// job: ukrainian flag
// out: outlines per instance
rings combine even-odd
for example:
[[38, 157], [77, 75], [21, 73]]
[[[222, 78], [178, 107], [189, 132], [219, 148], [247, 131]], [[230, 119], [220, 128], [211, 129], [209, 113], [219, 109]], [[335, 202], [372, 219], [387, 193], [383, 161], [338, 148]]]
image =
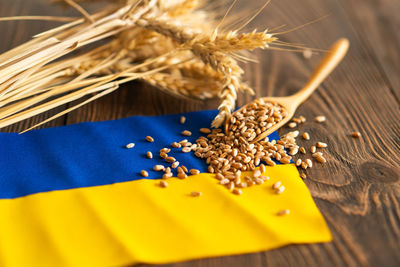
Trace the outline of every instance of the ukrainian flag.
[[[245, 188], [240, 196], [234, 195], [218, 184], [213, 175], [207, 173], [206, 163], [192, 154], [173, 149], [169, 154], [189, 168], [201, 169], [201, 173], [184, 180], [173, 178], [168, 180], [169, 188], [160, 188], [159, 183], [160, 173], [151, 170], [154, 165], [165, 163], [158, 156], [158, 150], [184, 138], [180, 133], [183, 129], [192, 131], [193, 135], [187, 139], [194, 143], [198, 136], [198, 129], [209, 125], [217, 111], [202, 111], [193, 113], [147, 117], [137, 116], [119, 120], [79, 124], [33, 131], [20, 135], [13, 133], [0, 133], [0, 266], [119, 266], [141, 263], [161, 264], [200, 258], [258, 252], [294, 243], [326, 242], [331, 240], [331, 235], [322, 216], [315, 205], [294, 164], [267, 167], [266, 174], [271, 179], [262, 185]], [[274, 194], [271, 185], [280, 180], [287, 188], [282, 195]], [[277, 211], [290, 208], [291, 214], [277, 217]], [[202, 197], [190, 197], [191, 191], [202, 191]], [[154, 152], [154, 159], [146, 159], [146, 151]], [[147, 170], [150, 175], [145, 178], [140, 176], [140, 170]], [[188, 118], [185, 124], [180, 124], [179, 119], [182, 114]], [[147, 134], [155, 139], [154, 143], [145, 142]], [[134, 148], [126, 150], [125, 145], [132, 142], [136, 144]]]

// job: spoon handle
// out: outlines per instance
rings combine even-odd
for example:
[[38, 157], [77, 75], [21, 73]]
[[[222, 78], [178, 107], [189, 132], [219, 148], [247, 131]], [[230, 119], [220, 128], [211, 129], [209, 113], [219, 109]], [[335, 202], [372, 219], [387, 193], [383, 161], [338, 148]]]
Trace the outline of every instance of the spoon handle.
[[309, 79], [305, 86], [298, 92], [292, 96], [298, 106], [307, 99], [322, 82], [335, 68], [338, 65], [345, 55], [349, 47], [349, 42], [346, 38], [342, 38], [337, 41], [329, 50], [327, 54], [323, 57], [318, 66], [314, 71], [312, 75]]

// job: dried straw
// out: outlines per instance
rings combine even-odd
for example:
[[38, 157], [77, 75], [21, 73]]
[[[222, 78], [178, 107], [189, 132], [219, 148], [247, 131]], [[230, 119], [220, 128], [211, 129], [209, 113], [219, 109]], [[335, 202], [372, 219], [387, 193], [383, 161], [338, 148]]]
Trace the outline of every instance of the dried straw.
[[[84, 18], [76, 18], [41, 16], [33, 16], [0, 18], [0, 20], [35, 19], [62, 21], [68, 22], [58, 27], [36, 35], [32, 40], [0, 55], [0, 128], [28, 118], [91, 94], [94, 96], [28, 129], [35, 127], [116, 90], [120, 84], [136, 79], [140, 79], [169, 93], [179, 96], [202, 99], [221, 97], [219, 113], [211, 125], [218, 128], [230, 115], [235, 106], [238, 91], [254, 92], [242, 80], [243, 71], [236, 60], [247, 60], [238, 53], [243, 50], [266, 49], [278, 39], [266, 31], [245, 33], [234, 31], [222, 31], [224, 19], [217, 24], [216, 15], [203, 8], [206, 3], [200, 0], [142, 0], [112, 1], [100, 11], [90, 14], [79, 3], [84, 1], [65, 0], [65, 2], [77, 10]], [[91, 45], [91, 50], [79, 49]]]

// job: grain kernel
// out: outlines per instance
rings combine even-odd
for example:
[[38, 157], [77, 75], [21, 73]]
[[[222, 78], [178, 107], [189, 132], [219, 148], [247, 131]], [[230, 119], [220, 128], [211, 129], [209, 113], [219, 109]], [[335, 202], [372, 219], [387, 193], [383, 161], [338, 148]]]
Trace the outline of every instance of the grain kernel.
[[140, 172], [143, 177], [148, 177], [148, 172], [144, 170], [143, 170]]
[[133, 148], [135, 145], [134, 143], [130, 143], [126, 145], [126, 148], [129, 149]]
[[306, 159], [306, 163], [309, 169], [310, 168], [311, 168], [313, 164], [312, 163], [311, 159]]
[[206, 134], [210, 134], [211, 132], [212, 131], [208, 128], [201, 128], [200, 131], [201, 133]]
[[323, 153], [319, 152], [315, 152], [317, 153], [313, 153], [312, 156], [313, 157], [315, 158], [319, 156], [323, 156]]
[[278, 194], [282, 194], [284, 192], [285, 188], [282, 184], [280, 187], [275, 190], [275, 193]]
[[247, 187], [247, 183], [245, 182], [243, 182], [239, 184], [238, 187], [241, 188], [246, 188]]
[[310, 136], [309, 133], [305, 132], [304, 132], [302, 136], [304, 138], [302, 139], [309, 140], [310, 140]]
[[234, 182], [230, 181], [232, 182], [228, 183], [227, 187], [229, 191], [230, 190], [231, 191], [232, 190], [236, 187], [235, 186]]
[[250, 187], [256, 183], [253, 181], [247, 181], [246, 183], [248, 188], [249, 187]]
[[177, 160], [173, 157], [169, 157], [171, 156], [167, 157], [166, 156], [165, 160], [170, 163], [172, 163], [176, 161]]
[[321, 123], [321, 122], [325, 122], [326, 121], [326, 117], [324, 116], [317, 116], [316, 118], [315, 116], [315, 121]]
[[186, 122], [186, 117], [185, 116], [181, 116], [180, 119], [180, 123], [183, 124]]
[[289, 154], [292, 155], [296, 155], [298, 152], [299, 148], [296, 146], [292, 148], [291, 147]]
[[191, 142], [188, 142], [181, 144], [186, 147], [191, 147], [193, 144]]
[[317, 142], [316, 145], [316, 147], [321, 148], [326, 148], [327, 146], [327, 144], [322, 142]]
[[290, 210], [288, 209], [283, 209], [285, 210], [281, 210], [277, 212], [278, 217], [279, 216], [282, 216], [290, 214]]
[[298, 124], [302, 123], [300, 119], [298, 118], [293, 118], [292, 121]]
[[181, 144], [176, 142], [173, 142], [171, 146], [175, 148], [180, 148], [181, 146]]
[[198, 191], [193, 191], [192, 193], [191, 191], [191, 196], [194, 197], [200, 197], [202, 194], [202, 192]]
[[351, 135], [353, 138], [360, 138], [361, 137], [361, 133], [359, 132], [352, 132]]
[[267, 165], [271, 166], [275, 166], [276, 164], [274, 161], [269, 158], [267, 158], [266, 161]]
[[299, 176], [303, 179], [307, 179], [305, 178], [307, 177], [305, 173], [303, 173]]
[[265, 181], [267, 181], [271, 178], [268, 176], [260, 176], [262, 177], [259, 177]]
[[303, 160], [299, 159], [297, 160], [295, 165], [298, 166], [300, 166], [302, 162], [302, 161]]
[[260, 168], [261, 173], [265, 173], [266, 172], [266, 168], [264, 164], [262, 164], [261, 163]]
[[303, 154], [306, 154], [306, 151], [304, 147], [300, 147], [299, 151]]
[[191, 136], [192, 134], [190, 131], [186, 130], [185, 130], [181, 132], [182, 135], [187, 136]]
[[264, 183], [264, 180], [260, 178], [255, 178], [255, 182], [258, 186], [259, 185]]
[[191, 152], [191, 148], [189, 147], [183, 147], [182, 150], [183, 153], [186, 153]]
[[237, 178], [239, 177], [240, 179], [241, 175], [241, 171], [239, 170], [234, 173], [234, 177]]
[[190, 174], [192, 175], [196, 175], [200, 173], [201, 172], [197, 169], [190, 169]]
[[256, 178], [260, 177], [261, 175], [261, 171], [258, 169], [253, 172], [253, 177]]
[[216, 175], [216, 179], [220, 180], [221, 181], [226, 178], [220, 173], [217, 173]]
[[273, 189], [277, 189], [281, 186], [281, 182], [280, 181], [276, 181], [278, 182], [275, 182], [272, 186]]
[[164, 173], [164, 176], [163, 174], [162, 179], [166, 179], [172, 177], [172, 173]]
[[301, 163], [301, 166], [304, 170], [308, 168], [308, 164], [304, 161]]
[[149, 142], [154, 142], [154, 139], [150, 136], [146, 136], [146, 140]]
[[236, 176], [234, 180], [234, 183], [237, 185], [241, 183], [241, 179], [240, 176]]
[[283, 164], [289, 164], [291, 160], [291, 158], [286, 156], [287, 157], [284, 157], [279, 161]]
[[242, 190], [240, 189], [234, 188], [232, 192], [233, 194], [237, 195], [241, 195], [242, 194]]
[[189, 170], [185, 167], [187, 166], [182, 165], [181, 167], [186, 174], [188, 171]]
[[214, 173], [215, 171], [213, 167], [211, 166], [208, 167], [208, 172], [210, 173]]
[[171, 173], [171, 169], [172, 168], [168, 167], [164, 169], [164, 172], [167, 173]]
[[326, 163], [326, 159], [322, 156], [316, 156], [316, 160], [320, 163]]
[[231, 165], [233, 168], [240, 169], [242, 168], [242, 164], [239, 162], [233, 162]]
[[180, 143], [183, 147], [184, 145], [185, 144], [189, 141], [186, 139], [182, 139], [184, 140], [179, 141], [179, 145]]
[[171, 167], [173, 168], [177, 168], [179, 165], [179, 161], [176, 161], [172, 163]]
[[180, 173], [176, 176], [180, 179], [186, 179], [187, 178], [187, 174], [183, 173]]
[[166, 168], [162, 165], [155, 165], [153, 168], [154, 171], [162, 171]]
[[160, 184], [160, 187], [164, 188], [168, 187], [168, 183], [165, 181], [160, 181], [159, 186]]
[[148, 151], [147, 152], [146, 154], [147, 158], [152, 159], [153, 157], [153, 156], [152, 152]]
[[229, 179], [223, 178], [224, 179], [220, 180], [219, 184], [224, 185], [228, 184], [230, 182]]
[[297, 125], [297, 123], [295, 122], [291, 122], [288, 124], [289, 128], [295, 128]]
[[311, 146], [310, 148], [310, 152], [313, 153], [317, 152], [316, 151], [316, 146]]

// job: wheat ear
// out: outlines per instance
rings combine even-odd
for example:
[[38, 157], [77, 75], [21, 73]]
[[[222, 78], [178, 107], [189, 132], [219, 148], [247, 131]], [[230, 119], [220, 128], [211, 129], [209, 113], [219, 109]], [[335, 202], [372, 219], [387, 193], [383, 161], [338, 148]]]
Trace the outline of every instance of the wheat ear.
[[153, 13], [145, 16], [137, 21], [138, 25], [147, 29], [155, 31], [171, 38], [182, 45], [183, 48], [190, 50], [196, 55], [202, 59], [204, 63], [208, 64], [224, 76], [222, 83], [223, 87], [220, 94], [221, 102], [219, 108], [219, 113], [213, 121], [211, 126], [216, 127], [220, 127], [230, 115], [235, 106], [238, 91], [243, 90], [254, 92], [248, 87], [243, 85], [241, 79], [243, 71], [239, 66], [237, 62], [231, 55], [232, 52], [246, 49], [251, 50], [257, 48], [266, 48], [277, 39], [266, 31], [262, 32], [255, 32], [244, 34], [239, 34], [234, 31], [219, 35], [216, 29], [211, 35], [204, 35], [200, 28], [187, 27], [178, 20], [173, 20], [165, 14], [161, 15], [157, 14], [157, 16]]

